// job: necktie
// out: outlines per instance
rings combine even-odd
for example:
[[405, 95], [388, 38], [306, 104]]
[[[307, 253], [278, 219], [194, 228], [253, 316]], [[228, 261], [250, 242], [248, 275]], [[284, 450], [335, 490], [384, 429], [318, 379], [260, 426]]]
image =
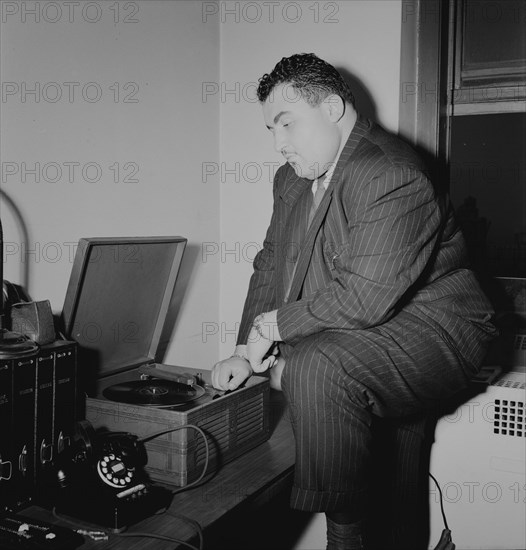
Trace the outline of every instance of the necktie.
[[308, 226], [309, 227], [311, 223], [316, 211], [320, 204], [322, 199], [325, 192], [325, 188], [322, 182], [319, 181], [317, 187], [316, 191], [313, 198], [313, 201], [310, 212], [309, 211]]
[[[322, 182], [318, 181], [318, 184], [312, 200], [311, 208], [310, 209], [308, 218], [307, 229], [309, 228], [316, 211], [320, 204], [322, 199], [325, 192], [325, 188]], [[287, 290], [285, 300], [286, 302], [288, 299], [288, 297], [296, 269], [297, 265], [297, 262], [299, 258], [295, 258], [294, 263], [288, 264], [288, 279]]]

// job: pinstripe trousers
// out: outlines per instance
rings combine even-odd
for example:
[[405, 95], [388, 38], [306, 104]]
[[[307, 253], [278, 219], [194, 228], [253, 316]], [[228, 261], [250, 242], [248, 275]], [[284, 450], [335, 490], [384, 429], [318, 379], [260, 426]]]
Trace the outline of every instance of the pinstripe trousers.
[[[383, 326], [364, 330], [342, 331], [325, 331], [306, 338], [294, 346], [282, 346], [286, 364], [282, 374], [281, 384], [289, 405], [292, 424], [296, 442], [296, 463], [294, 484], [291, 497], [291, 506], [297, 509], [316, 512], [345, 511], [358, 518], [367, 516], [366, 504], [371, 480], [372, 423], [375, 417], [396, 419], [403, 426], [404, 418], [411, 418], [431, 408], [466, 385], [469, 378], [456, 354], [432, 327], [406, 312], [402, 312]], [[400, 436], [401, 445], [413, 449], [420, 430], [419, 424], [408, 422], [405, 433]], [[411, 455], [402, 459], [411, 461]]]

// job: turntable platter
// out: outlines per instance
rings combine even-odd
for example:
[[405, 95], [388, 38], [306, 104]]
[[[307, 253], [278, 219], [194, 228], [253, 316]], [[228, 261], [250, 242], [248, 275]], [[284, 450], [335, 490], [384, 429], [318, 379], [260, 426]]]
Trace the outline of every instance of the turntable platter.
[[138, 380], [121, 383], [110, 386], [103, 390], [103, 394], [108, 400], [137, 405], [163, 408], [178, 406], [197, 399], [205, 394], [205, 389], [197, 385], [188, 385], [168, 380], [156, 379], [150, 380]]

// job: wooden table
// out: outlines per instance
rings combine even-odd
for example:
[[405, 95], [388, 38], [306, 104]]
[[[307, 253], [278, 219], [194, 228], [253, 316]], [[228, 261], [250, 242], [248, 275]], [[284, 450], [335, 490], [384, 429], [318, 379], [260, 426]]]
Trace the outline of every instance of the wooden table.
[[[218, 537], [217, 525], [228, 517], [238, 516], [242, 522], [243, 515], [252, 513], [291, 486], [294, 462], [294, 441], [290, 424], [281, 394], [271, 391], [271, 436], [269, 440], [227, 464], [198, 486], [175, 495], [169, 509], [165, 513], [148, 518], [129, 528], [124, 534], [141, 533], [152, 533], [185, 541], [198, 546], [197, 531], [184, 521], [171, 514], [183, 515], [199, 523], [205, 533], [205, 549], [210, 545], [206, 535], [212, 531], [214, 539]], [[140, 537], [123, 537], [111, 534], [108, 541], [92, 541], [86, 537], [80, 550], [170, 550], [187, 547], [172, 542]], [[34, 518], [69, 526], [54, 519], [50, 511], [33, 506], [21, 512]], [[211, 546], [217, 547], [217, 542], [212, 541]]]

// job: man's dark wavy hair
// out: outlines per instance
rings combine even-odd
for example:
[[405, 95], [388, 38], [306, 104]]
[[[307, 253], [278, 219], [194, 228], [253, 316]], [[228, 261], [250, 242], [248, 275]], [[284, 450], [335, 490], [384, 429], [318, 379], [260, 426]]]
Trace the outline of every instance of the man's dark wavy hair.
[[261, 103], [265, 102], [277, 85], [284, 83], [290, 83], [293, 87], [310, 106], [317, 106], [327, 97], [332, 94], [340, 96], [344, 101], [354, 105], [354, 97], [349, 87], [340, 74], [333, 66], [311, 53], [302, 53], [283, 58], [276, 65], [270, 74], [264, 74], [259, 80], [259, 85], [257, 91], [258, 98]]

